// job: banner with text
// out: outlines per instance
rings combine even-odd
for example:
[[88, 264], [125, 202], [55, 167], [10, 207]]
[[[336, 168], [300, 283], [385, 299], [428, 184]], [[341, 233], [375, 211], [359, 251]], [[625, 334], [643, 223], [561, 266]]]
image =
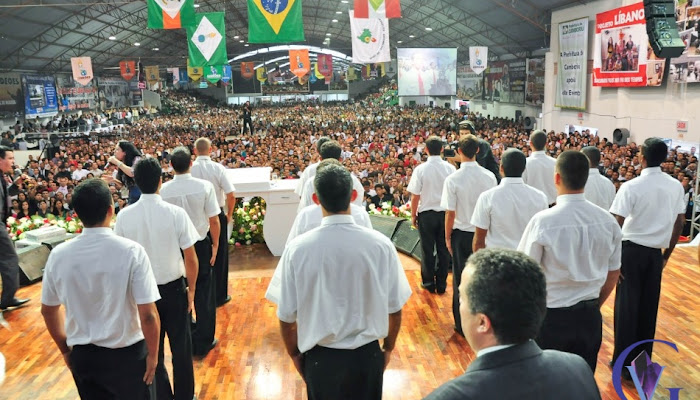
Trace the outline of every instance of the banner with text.
[[56, 76], [56, 82], [60, 111], [69, 111], [93, 109], [97, 107], [98, 94], [96, 85], [93, 79], [86, 85], [82, 85], [75, 81], [73, 76], [60, 74]]
[[44, 117], [50, 117], [58, 114], [58, 103], [54, 76], [28, 75], [22, 75], [21, 78], [24, 91], [25, 118]]
[[24, 111], [20, 75], [16, 73], [0, 73], [0, 118], [19, 117]]
[[481, 88], [483, 77], [479, 74], [475, 72], [468, 66], [457, 67], [457, 97], [463, 100], [468, 100], [479, 97], [481, 93]]
[[469, 54], [470, 66], [473, 71], [478, 75], [482, 73], [487, 67], [488, 59], [488, 47], [473, 46], [469, 48]]
[[555, 102], [555, 107], [585, 110], [586, 104], [588, 32], [588, 17], [571, 21], [559, 23], [559, 49], [557, 83]]
[[71, 57], [71, 63], [73, 74], [73, 79], [83, 86], [87, 86], [91, 82], [93, 78], [93, 74], [91, 61], [91, 57]]
[[535, 106], [540, 106], [544, 103], [545, 80], [545, 58], [538, 58], [536, 59], [527, 59], [527, 71], [525, 104]]
[[136, 80], [129, 82], [119, 78], [110, 77], [106, 78], [98, 78], [99, 96], [100, 105], [103, 110], [107, 110], [117, 108], [126, 107], [131, 105], [130, 96], [130, 83], [133, 82], [138, 91], [138, 82]]

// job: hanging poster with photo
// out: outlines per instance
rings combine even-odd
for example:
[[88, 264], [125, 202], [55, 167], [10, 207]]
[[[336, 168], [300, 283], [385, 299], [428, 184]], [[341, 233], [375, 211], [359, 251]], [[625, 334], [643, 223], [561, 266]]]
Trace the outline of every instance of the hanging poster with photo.
[[678, 0], [676, 3], [676, 9], [677, 23], [681, 38], [686, 46], [685, 50], [680, 57], [672, 59], [669, 69], [669, 79], [675, 83], [696, 83], [700, 82], [700, 1], [696, 0]]
[[18, 117], [24, 113], [24, 99], [22, 95], [20, 74], [15, 73], [0, 73], [0, 118], [9, 118]]
[[481, 93], [482, 76], [473, 71], [470, 66], [457, 67], [457, 98], [464, 100], [471, 100], [469, 99], [480, 97]]
[[537, 58], [535, 59], [527, 59], [527, 71], [525, 104], [533, 106], [541, 106], [544, 102], [545, 80], [545, 58]]
[[56, 76], [56, 84], [58, 93], [59, 107], [59, 111], [71, 111], [95, 109], [97, 106], [98, 93], [96, 84], [94, 79], [89, 81], [85, 86], [76, 82], [73, 76], [69, 75], [60, 74]]
[[58, 114], [58, 103], [55, 80], [53, 76], [31, 75], [22, 75], [21, 79], [24, 91], [25, 109], [25, 115], [28, 118], [43, 117], [50, 117]]

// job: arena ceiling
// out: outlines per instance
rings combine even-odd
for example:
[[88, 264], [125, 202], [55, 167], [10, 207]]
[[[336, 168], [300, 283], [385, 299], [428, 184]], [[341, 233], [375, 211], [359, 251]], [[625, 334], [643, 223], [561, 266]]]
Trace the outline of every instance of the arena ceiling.
[[[70, 57], [91, 56], [96, 73], [116, 68], [120, 60], [140, 58], [145, 65], [184, 66], [187, 50], [184, 30], [146, 30], [147, 10], [146, 1], [106, 0], [3, 0], [0, 4], [0, 70], [38, 71], [52, 73], [70, 71]], [[458, 47], [460, 61], [467, 62], [469, 46], [488, 46], [491, 58], [511, 58], [542, 54], [549, 45], [550, 17], [553, 10], [576, 4], [584, 4], [585, 0], [401, 0], [403, 18], [390, 20], [391, 47]], [[354, 0], [303, 0], [303, 13], [306, 41], [292, 43], [324, 47], [351, 55], [348, 11]], [[195, 0], [198, 12], [226, 11], [228, 58], [268, 46], [247, 44], [247, 0]], [[328, 37], [331, 43], [323, 44]]]

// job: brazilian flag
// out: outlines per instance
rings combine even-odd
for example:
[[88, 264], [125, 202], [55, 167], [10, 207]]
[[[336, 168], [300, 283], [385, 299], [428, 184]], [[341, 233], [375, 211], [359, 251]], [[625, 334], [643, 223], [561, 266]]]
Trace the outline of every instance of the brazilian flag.
[[248, 0], [249, 38], [249, 43], [279, 43], [301, 41], [305, 40], [303, 27], [302, 8], [302, 0]]

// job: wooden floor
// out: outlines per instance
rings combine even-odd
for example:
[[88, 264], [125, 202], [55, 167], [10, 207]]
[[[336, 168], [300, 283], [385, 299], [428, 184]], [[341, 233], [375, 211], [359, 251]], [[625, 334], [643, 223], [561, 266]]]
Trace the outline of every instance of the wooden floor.
[[[204, 360], [195, 361], [196, 391], [199, 399], [306, 399], [305, 386], [285, 353], [279, 334], [274, 305], [264, 299], [264, 294], [277, 261], [263, 246], [236, 247], [231, 256], [230, 293], [234, 300], [218, 310], [217, 333], [220, 343]], [[443, 296], [433, 295], [420, 290], [419, 264], [413, 258], [401, 257], [414, 293], [403, 312], [403, 325], [391, 363], [385, 373], [384, 399], [421, 399], [442, 383], [461, 374], [474, 356], [465, 340], [452, 332], [451, 289]], [[666, 367], [654, 399], [669, 399], [667, 387], [682, 387], [681, 399], [700, 399], [700, 338], [699, 273], [694, 249], [678, 249], [665, 272], [656, 338], [675, 342], [679, 348], [679, 354], [664, 345], [655, 345], [655, 360]], [[30, 306], [4, 314], [12, 330], [0, 328], [0, 350], [7, 358], [7, 378], [0, 390], [0, 399], [24, 400], [37, 399], [77, 399], [77, 393], [70, 374], [46, 331], [40, 315], [40, 283], [20, 290], [18, 296], [32, 298]], [[603, 308], [604, 322], [604, 336], [596, 376], [603, 399], [618, 399], [611, 382], [611, 370], [606, 366], [612, 351], [612, 297]], [[633, 387], [626, 386], [625, 391], [629, 399], [639, 399]]]

